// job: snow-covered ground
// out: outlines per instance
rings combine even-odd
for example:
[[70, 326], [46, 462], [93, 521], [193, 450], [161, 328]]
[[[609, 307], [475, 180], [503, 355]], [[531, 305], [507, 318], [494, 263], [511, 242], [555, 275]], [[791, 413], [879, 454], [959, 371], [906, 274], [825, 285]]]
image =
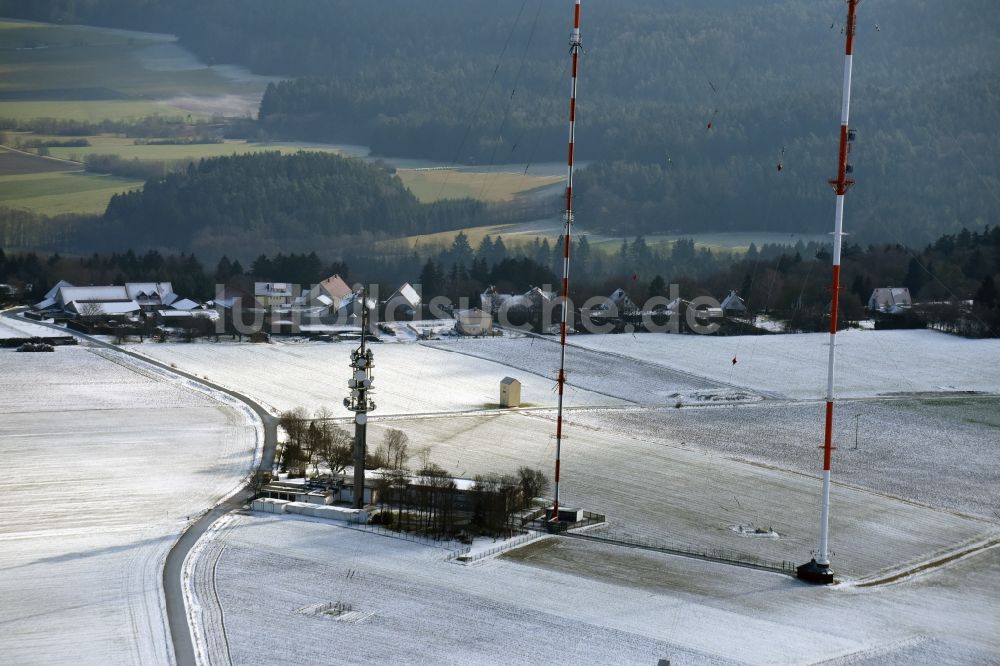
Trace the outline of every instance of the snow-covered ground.
[[[712, 451], [682, 445], [668, 432], [652, 428], [634, 432], [618, 427], [615, 420], [632, 412], [619, 410], [611, 412], [574, 413], [566, 428], [562, 451], [560, 492], [564, 504], [607, 515], [609, 535], [707, 551], [716, 550], [778, 562], [806, 561], [817, 544], [820, 482], [815, 475], [736, 460]], [[847, 578], [860, 579], [922, 561], [984, 538], [1000, 536], [1000, 520], [974, 519], [875, 492], [838, 484], [832, 492], [831, 539], [837, 571]], [[492, 471], [514, 473], [522, 464], [543, 470], [551, 479], [555, 428], [553, 414], [522, 414], [404, 419], [369, 426], [372, 437], [379, 438], [384, 425], [400, 429], [408, 434], [412, 451], [428, 446], [431, 460], [462, 479]], [[731, 529], [735, 526], [751, 524], [778, 532], [779, 539], [746, 539]], [[816, 444], [802, 444], [818, 456]], [[897, 441], [899, 449], [909, 442]]]
[[[570, 339], [573, 345], [701, 376], [714, 381], [799, 399], [820, 399], [825, 393], [829, 334], [816, 334], [724, 337], [693, 335], [643, 334], [629, 335], [579, 335]], [[868, 331], [852, 329], [837, 333], [836, 393], [842, 397], [859, 397], [895, 393], [966, 391], [1000, 392], [1000, 365], [994, 361], [1000, 357], [1000, 339], [972, 340], [928, 330]]]
[[42, 337], [49, 337], [60, 334], [51, 329], [21, 320], [16, 320], [6, 317], [0, 317], [0, 339], [9, 338]]
[[[1000, 397], [960, 397], [911, 399], [849, 400], [838, 404], [834, 424], [833, 480], [949, 510], [975, 515], [1000, 523], [1000, 467], [991, 463], [998, 452], [1000, 437]], [[807, 474], [816, 474], [821, 462], [823, 404], [819, 403], [764, 403], [750, 405], [676, 409], [574, 412], [566, 415], [570, 424], [653, 440], [665, 440], [692, 448]]]
[[[574, 336], [574, 341], [590, 337], [603, 339], [606, 350], [613, 353], [597, 353], [577, 347], [567, 349], [567, 379], [569, 387], [613, 396], [637, 404], [652, 406], [673, 406], [678, 402], [709, 402], [717, 399], [728, 400], [753, 400], [756, 396], [746, 391], [735, 391], [714, 380], [704, 378], [696, 373], [669, 369], [640, 358], [625, 358], [614, 355], [631, 336], [616, 335], [598, 336], [581, 336]], [[554, 338], [532, 336], [516, 338], [511, 337], [452, 340], [426, 343], [436, 349], [472, 356], [504, 364], [526, 372], [538, 373], [548, 377], [556, 377], [559, 364], [559, 346]]]
[[215, 647], [210, 663], [289, 665], [399, 663], [497, 664], [654, 664], [666, 658], [673, 664], [801, 664], [831, 660], [835, 663], [994, 663], [1000, 651], [1000, 554], [996, 548], [933, 573], [882, 588], [814, 588], [784, 576], [560, 538], [546, 540], [469, 567], [445, 561], [439, 549], [289, 517], [236, 516], [200, 554], [203, 584], [199, 597], [207, 642]]
[[[444, 550], [298, 517], [233, 515], [201, 542], [190, 566], [202, 647], [210, 662], [257, 663], [651, 663], [666, 657], [675, 664], [988, 662], [1000, 654], [1000, 548], [995, 547], [909, 581], [879, 588], [858, 588], [853, 582], [898, 570], [1000, 535], [1000, 478], [989, 465], [996, 453], [997, 397], [924, 396], [843, 401], [838, 411], [831, 533], [834, 567], [846, 584], [820, 591], [782, 576], [561, 538], [465, 566], [446, 561]], [[220, 404], [192, 383], [105, 351], [79, 347], [43, 354], [0, 353], [0, 448], [12, 480], [1, 497], [0, 599], [31, 599], [21, 604], [0, 604], [0, 653], [15, 663], [58, 662], [82, 644], [95, 662], [162, 662], [170, 657], [159, 586], [163, 557], [187, 517], [225, 494], [247, 470], [256, 434], [243, 408]], [[609, 526], [592, 531], [781, 561], [804, 562], [816, 545], [821, 404], [807, 401], [822, 394], [826, 335], [731, 338], [653, 335], [579, 336], [570, 350], [567, 425], [562, 458], [563, 503], [608, 515]], [[374, 441], [390, 426], [408, 433], [413, 453], [427, 447], [430, 459], [460, 477], [530, 465], [549, 473], [554, 455], [554, 388], [559, 346], [546, 338], [503, 338], [374, 345], [377, 410], [369, 427]], [[270, 343], [132, 344], [133, 350], [242, 392], [276, 410], [326, 407], [342, 417], [351, 343]], [[863, 397], [887, 393], [1000, 391], [997, 341], [970, 341], [928, 332], [850, 332], [842, 334], [841, 393]], [[499, 381], [508, 374], [521, 380], [530, 412], [485, 411], [499, 398]], [[745, 538], [738, 529], [750, 525], [775, 532], [768, 538]], [[829, 626], [808, 620], [829, 613]]]
[[5, 478], [0, 500], [0, 662], [11, 664], [91, 663], [96, 664], [171, 664], [172, 650], [163, 612], [161, 582], [164, 557], [188, 520], [235, 489], [252, 465], [258, 440], [256, 422], [240, 403], [141, 365], [113, 352], [79, 347], [60, 347], [53, 353], [21, 353], [0, 349], [0, 457], [4, 462]]
[[[280, 411], [302, 406], [311, 412], [321, 407], [328, 407], [335, 416], [347, 417], [351, 414], [342, 405], [350, 376], [349, 357], [356, 343], [291, 343], [259, 344], [222, 342], [197, 344], [141, 344], [128, 348], [248, 395], [263, 404]], [[375, 416], [449, 412], [487, 409], [499, 403], [500, 381], [511, 374], [522, 382], [521, 399], [531, 406], [555, 406], [557, 397], [555, 391], [555, 366], [537, 368], [549, 378], [528, 372], [518, 372], [505, 365], [415, 344], [374, 345], [374, 399], [377, 405]], [[566, 394], [567, 406], [622, 406], [622, 400], [571, 387]], [[525, 349], [530, 348], [530, 340], [520, 340]]]

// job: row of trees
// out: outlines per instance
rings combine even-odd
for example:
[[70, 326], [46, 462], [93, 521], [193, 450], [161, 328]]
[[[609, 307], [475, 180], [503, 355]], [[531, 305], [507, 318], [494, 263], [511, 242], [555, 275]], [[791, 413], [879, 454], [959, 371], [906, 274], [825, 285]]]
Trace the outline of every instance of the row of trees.
[[[404, 531], [413, 531], [438, 538], [453, 538], [462, 530], [495, 536], [508, 534], [519, 526], [514, 524], [514, 515], [531, 505], [531, 501], [548, 491], [548, 480], [541, 471], [523, 466], [513, 475], [492, 473], [475, 476], [470, 500], [464, 501], [459, 498], [454, 477], [439, 465], [430, 462], [428, 449], [421, 449], [416, 456], [418, 468], [411, 471], [409, 464], [413, 456], [407, 435], [399, 429], [386, 429], [380, 444], [366, 457], [366, 468], [383, 470], [376, 488], [383, 524], [391, 524]], [[310, 464], [317, 475], [321, 464], [326, 466], [331, 474], [337, 475], [353, 464], [353, 438], [349, 433], [332, 422], [329, 411], [321, 408], [312, 417], [301, 407], [283, 413], [278, 421], [288, 437], [282, 449], [280, 463], [286, 471], [306, 475]]]
[[42, 255], [35, 253], [6, 253], [0, 245], [0, 283], [12, 283], [26, 288], [24, 295], [26, 299], [38, 301], [58, 280], [65, 280], [77, 285], [100, 284], [123, 284], [127, 282], [147, 282], [172, 281], [175, 292], [187, 298], [206, 300], [213, 297], [213, 281], [201, 262], [192, 254], [162, 254], [154, 249], [140, 255], [130, 250], [122, 253], [98, 254], [87, 256], [63, 256], [57, 253]]
[[[303, 475], [307, 474], [311, 465], [314, 474], [318, 474], [320, 464], [324, 465], [331, 474], [340, 474], [348, 467], [353, 466], [353, 434], [336, 425], [329, 409], [320, 408], [311, 416], [301, 407], [283, 412], [279, 418], [279, 423], [288, 438], [282, 449], [279, 463], [283, 470]], [[366, 452], [366, 467], [376, 469], [405, 470], [411, 455], [408, 436], [400, 430], [390, 428], [385, 431], [381, 443], [373, 450]], [[426, 466], [426, 452], [421, 451], [420, 458]]]
[[453, 476], [446, 470], [435, 464], [426, 464], [413, 475], [404, 469], [394, 469], [382, 478], [378, 489], [381, 500], [381, 515], [393, 515], [392, 523], [399, 529], [417, 532], [438, 538], [453, 538], [461, 533], [489, 535], [495, 538], [509, 536], [521, 527], [516, 518], [518, 513], [532, 506], [532, 500], [547, 492], [549, 485], [547, 477], [539, 470], [523, 466], [514, 474], [489, 473], [475, 476], [469, 498], [461, 499]]

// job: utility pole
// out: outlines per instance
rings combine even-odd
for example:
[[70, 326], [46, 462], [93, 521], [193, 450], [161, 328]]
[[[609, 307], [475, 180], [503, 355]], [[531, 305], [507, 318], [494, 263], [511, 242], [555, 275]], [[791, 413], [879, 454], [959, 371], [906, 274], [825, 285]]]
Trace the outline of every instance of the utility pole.
[[580, 28], [581, 10], [581, 0], [575, 0], [574, 17], [574, 26], [570, 37], [571, 71], [571, 90], [569, 110], [568, 171], [565, 197], [566, 202], [563, 258], [562, 303], [560, 334], [560, 365], [558, 373], [558, 401], [556, 439], [556, 456], [554, 478], [554, 500], [552, 513], [550, 520], [553, 525], [559, 523], [561, 445], [563, 437], [563, 404], [564, 400], [566, 344], [568, 312], [570, 308], [569, 293], [569, 280], [571, 233], [574, 215], [573, 210], [573, 199], [576, 105], [579, 56], [582, 49], [582, 40]]
[[372, 392], [373, 375], [372, 370], [374, 366], [372, 350], [367, 348], [367, 338], [369, 331], [369, 316], [370, 306], [365, 289], [360, 292], [362, 304], [361, 345], [351, 353], [351, 361], [352, 377], [348, 383], [351, 393], [349, 397], [344, 399], [344, 406], [355, 413], [353, 508], [360, 509], [364, 506], [364, 493], [367, 413], [377, 407], [368, 395]]
[[837, 178], [829, 181], [836, 194], [835, 225], [833, 243], [830, 330], [824, 437], [822, 496], [818, 553], [815, 558], [797, 568], [797, 577], [805, 581], [817, 584], [831, 584], [835, 578], [830, 566], [828, 547], [831, 463], [833, 444], [834, 376], [839, 297], [844, 203], [845, 195], [855, 181], [849, 178], [854, 168], [847, 162], [851, 143], [855, 137], [855, 132], [849, 128], [849, 119], [853, 50], [856, 27], [856, 11], [859, 0], [847, 0], [848, 9], [841, 119], [838, 170]]

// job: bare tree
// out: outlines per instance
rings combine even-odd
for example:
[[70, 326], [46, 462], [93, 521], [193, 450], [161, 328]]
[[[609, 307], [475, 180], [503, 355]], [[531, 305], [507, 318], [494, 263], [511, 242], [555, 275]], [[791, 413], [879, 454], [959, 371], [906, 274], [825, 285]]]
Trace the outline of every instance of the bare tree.
[[281, 460], [283, 469], [296, 468], [301, 462], [302, 454], [308, 427], [307, 414], [305, 410], [300, 407], [282, 413], [279, 418], [279, 424], [286, 433], [288, 440], [283, 447]]
[[547, 491], [549, 487], [549, 482], [544, 473], [539, 470], [523, 466], [517, 470], [521, 509], [530, 505], [532, 499], [541, 495]]
[[100, 303], [93, 302], [86, 302], [82, 303], [78, 312], [79, 316], [86, 321], [93, 322], [105, 313], [103, 307]]
[[454, 531], [454, 495], [455, 483], [449, 472], [434, 464], [421, 471], [420, 485], [426, 490], [427, 517], [426, 526], [427, 530], [439, 539]]
[[427, 469], [430, 465], [430, 456], [431, 452], [429, 446], [425, 446], [420, 448], [417, 452], [417, 457], [419, 465], [418, 469]]
[[394, 470], [405, 469], [409, 456], [408, 436], [400, 430], [390, 428], [385, 432], [381, 446], [379, 448], [379, 457], [384, 465], [389, 468]]
[[341, 474], [349, 466], [353, 465], [353, 436], [341, 428], [328, 423], [323, 429], [324, 435], [318, 451], [318, 458], [328, 466], [332, 474]]
[[494, 473], [484, 475], [476, 475], [473, 490], [473, 523], [480, 527], [483, 531], [495, 537], [500, 536], [509, 531], [509, 522], [513, 514], [518, 508], [519, 485], [516, 477]]
[[268, 472], [257, 470], [251, 476], [248, 484], [252, 491], [254, 496], [257, 496], [265, 485], [271, 481], [271, 474]]

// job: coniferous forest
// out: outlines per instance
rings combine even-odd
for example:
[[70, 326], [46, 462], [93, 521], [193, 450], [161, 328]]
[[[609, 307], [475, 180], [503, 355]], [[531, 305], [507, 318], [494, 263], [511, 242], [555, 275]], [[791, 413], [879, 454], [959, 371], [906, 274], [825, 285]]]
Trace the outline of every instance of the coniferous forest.
[[322, 153], [304, 152], [291, 155], [268, 153], [205, 160], [185, 170], [147, 181], [143, 189], [113, 197], [102, 220], [79, 226], [81, 234], [103, 233], [118, 239], [123, 247], [228, 248], [230, 252], [266, 245], [277, 248], [321, 247], [328, 250], [332, 237], [376, 237], [380, 235], [404, 236], [459, 228], [483, 210], [482, 204], [467, 199], [427, 205], [419, 203], [397, 178], [384, 169], [360, 161]]
[[[841, 2], [702, 0], [626, 0], [586, 5], [578, 139], [580, 159], [591, 164], [578, 181], [578, 222], [592, 230], [629, 235], [673, 231], [826, 231], [833, 209], [826, 181], [835, 171], [842, 65], [844, 8]], [[345, 141], [369, 144], [376, 153], [481, 164], [564, 160], [569, 5], [530, 0], [356, 3], [343, 0], [143, 0], [67, 0], [30, 4], [9, 0], [0, 2], [0, 14], [176, 32], [183, 44], [211, 63], [233, 62], [288, 79], [269, 88], [261, 106], [258, 131], [267, 136]], [[858, 184], [850, 196], [848, 224], [858, 240], [925, 244], [940, 235], [994, 223], [1000, 188], [996, 154], [1000, 154], [1000, 16], [990, 0], [957, 0], [944, 6], [931, 0], [884, 0], [860, 8], [851, 124], [860, 132], [852, 159]]]

